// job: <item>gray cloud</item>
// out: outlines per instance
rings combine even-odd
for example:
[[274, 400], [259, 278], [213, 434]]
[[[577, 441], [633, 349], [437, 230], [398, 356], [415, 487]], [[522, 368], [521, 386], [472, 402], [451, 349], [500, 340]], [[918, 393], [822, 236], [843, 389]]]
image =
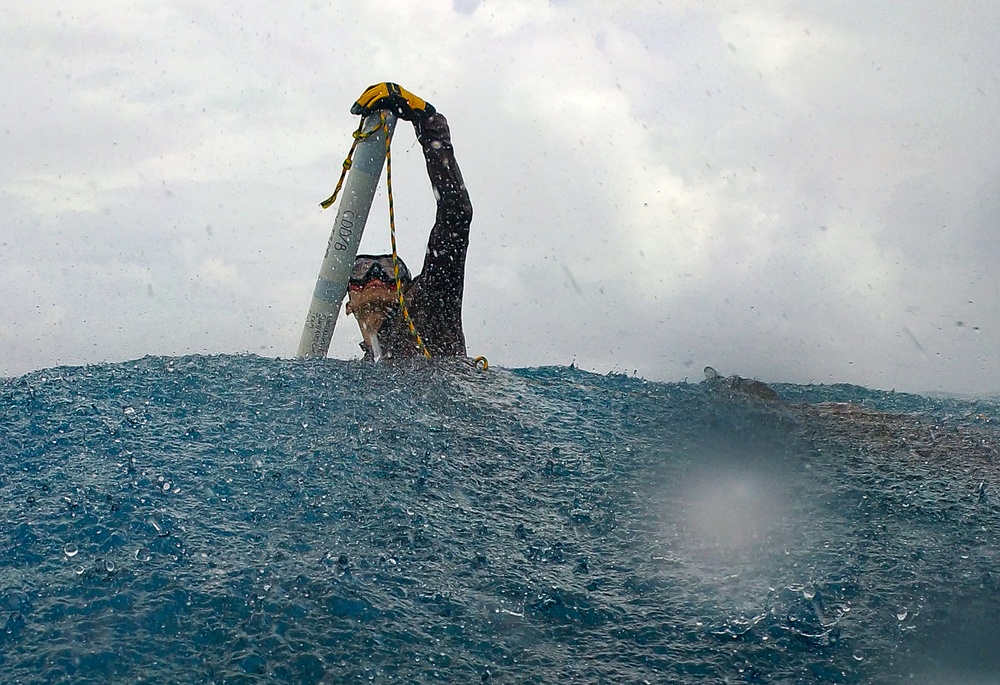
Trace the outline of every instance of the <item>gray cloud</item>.
[[[448, 115], [476, 211], [469, 262], [465, 317], [470, 350], [504, 366], [570, 363], [670, 380], [697, 375], [704, 364], [769, 380], [851, 382], [901, 390], [1000, 391], [995, 225], [1000, 203], [997, 172], [998, 53], [992, 33], [1000, 11], [988, 2], [834, 7], [772, 1], [736, 10], [727, 3], [659, 3], [439, 2], [325, 8], [275, 4], [244, 11], [192, 3], [132, 7], [131, 3], [35, 4], [15, 10], [0, 34], [13, 57], [0, 66], [7, 104], [0, 113], [0, 199], [3, 373], [156, 354], [247, 351], [284, 356], [293, 354], [331, 218], [316, 206], [332, 189], [355, 122], [346, 111], [366, 84], [391, 78], [429, 99]], [[417, 268], [434, 210], [418, 149], [404, 123], [392, 149], [401, 252]], [[331, 355], [355, 357], [359, 337], [352, 319], [339, 323]], [[363, 248], [385, 249], [389, 234], [385, 219], [371, 222]]]

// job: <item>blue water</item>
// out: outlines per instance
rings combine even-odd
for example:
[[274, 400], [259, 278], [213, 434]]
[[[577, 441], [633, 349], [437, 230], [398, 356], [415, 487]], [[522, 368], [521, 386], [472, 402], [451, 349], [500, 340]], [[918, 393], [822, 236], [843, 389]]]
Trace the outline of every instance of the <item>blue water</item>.
[[[787, 404], [776, 405], [701, 384], [665, 384], [563, 368], [476, 371], [461, 365], [385, 369], [357, 362], [272, 360], [251, 356], [194, 356], [41, 371], [3, 381], [0, 390], [0, 682], [9, 683], [90, 682], [211, 683], [1000, 683], [1000, 482], [997, 478], [999, 403], [879, 392], [853, 386], [775, 386]], [[900, 416], [851, 415], [815, 408], [819, 401], [849, 401]]]

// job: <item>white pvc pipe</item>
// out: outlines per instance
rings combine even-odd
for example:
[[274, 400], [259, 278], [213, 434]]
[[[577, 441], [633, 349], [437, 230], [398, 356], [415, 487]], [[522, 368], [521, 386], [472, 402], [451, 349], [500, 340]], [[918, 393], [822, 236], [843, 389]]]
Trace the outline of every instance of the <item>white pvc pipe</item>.
[[[343, 300], [346, 294], [350, 275], [386, 157], [386, 130], [382, 129], [359, 142], [355, 150], [352, 166], [347, 173], [336, 218], [317, 280], [296, 356], [300, 358], [321, 358], [327, 355]], [[365, 119], [363, 131], [369, 132], [380, 126], [382, 121], [380, 113], [373, 113]], [[386, 112], [386, 126], [391, 134], [396, 122], [396, 116]]]

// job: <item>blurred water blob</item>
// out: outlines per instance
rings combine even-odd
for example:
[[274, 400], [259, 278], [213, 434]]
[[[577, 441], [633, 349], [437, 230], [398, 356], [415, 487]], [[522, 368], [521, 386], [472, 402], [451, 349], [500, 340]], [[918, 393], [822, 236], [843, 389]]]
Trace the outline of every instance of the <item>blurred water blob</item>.
[[782, 504], [778, 491], [760, 478], [748, 473], [732, 473], [720, 472], [691, 485], [688, 521], [698, 536], [717, 541], [726, 547], [741, 547], [760, 543], [782, 516]]

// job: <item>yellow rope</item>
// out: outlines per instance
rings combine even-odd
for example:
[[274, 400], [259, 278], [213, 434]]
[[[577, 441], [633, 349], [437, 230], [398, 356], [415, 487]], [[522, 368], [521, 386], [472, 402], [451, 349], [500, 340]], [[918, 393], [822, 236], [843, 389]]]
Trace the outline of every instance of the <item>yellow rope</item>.
[[431, 357], [409, 314], [404, 298], [398, 260], [394, 218], [394, 205], [391, 180], [391, 153], [390, 149], [391, 137], [391, 132], [385, 121], [385, 115], [383, 111], [383, 126], [386, 132], [386, 172], [392, 254], [395, 281], [399, 304], [405, 321], [414, 338], [419, 351], [427, 358]]
[[383, 128], [384, 122], [384, 116], [381, 124], [368, 133], [363, 133], [364, 117], [361, 121], [357, 130], [353, 135], [354, 141], [342, 166], [342, 172], [332, 195], [327, 199], [320, 203], [321, 209], [326, 209], [333, 205], [342, 187], [347, 172], [351, 167], [353, 163], [353, 155], [359, 142], [369, 137]]

